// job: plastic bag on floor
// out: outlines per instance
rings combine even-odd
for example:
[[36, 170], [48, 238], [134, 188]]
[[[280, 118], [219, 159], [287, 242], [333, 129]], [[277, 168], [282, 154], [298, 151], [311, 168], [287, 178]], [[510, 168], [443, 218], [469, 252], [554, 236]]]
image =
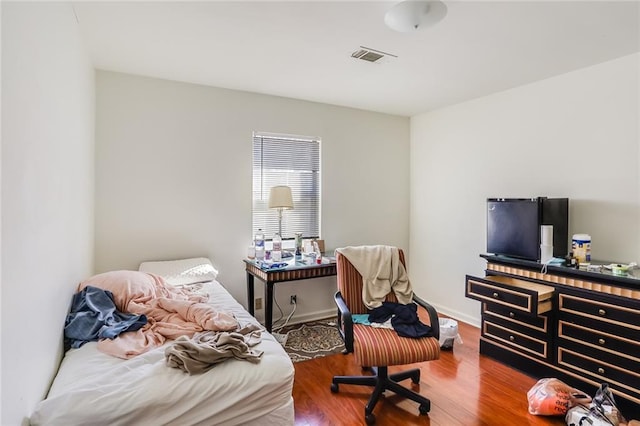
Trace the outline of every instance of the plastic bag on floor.
[[606, 383], [602, 383], [596, 393], [591, 404], [585, 405], [579, 405], [568, 410], [565, 420], [568, 426], [579, 426], [583, 425], [596, 426], [613, 426], [626, 425], [627, 422], [618, 409], [611, 391]]
[[448, 318], [439, 318], [440, 337], [439, 338], [440, 347], [443, 349], [452, 349], [453, 347], [454, 340], [461, 344], [463, 343], [461, 338], [458, 332], [458, 324], [455, 320]]
[[591, 401], [590, 397], [582, 392], [569, 386], [563, 382], [555, 378], [544, 378], [539, 380], [527, 393], [528, 402], [529, 404], [528, 409], [531, 414], [538, 415], [564, 415], [569, 409], [575, 405], [587, 403]]

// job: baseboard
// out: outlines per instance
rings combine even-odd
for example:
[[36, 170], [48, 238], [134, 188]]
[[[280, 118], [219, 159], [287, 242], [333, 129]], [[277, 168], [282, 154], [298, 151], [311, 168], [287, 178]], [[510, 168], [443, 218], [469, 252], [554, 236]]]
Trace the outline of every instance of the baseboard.
[[294, 315], [288, 324], [296, 324], [325, 319], [328, 318], [333, 318], [337, 317], [337, 308], [332, 308], [334, 309], [329, 309], [325, 310], [312, 312], [299, 315]]
[[[295, 313], [287, 324], [288, 325], [304, 323], [329, 318], [335, 318], [337, 315], [337, 308], [329, 309], [301, 314], [297, 315]], [[264, 311], [261, 311], [254, 313], [254, 317], [262, 324], [264, 325]], [[281, 323], [287, 318], [291, 311], [284, 313]], [[274, 323], [277, 318], [274, 314]], [[276, 324], [273, 325], [277, 327]]]
[[449, 309], [443, 306], [429, 302], [433, 305], [437, 312], [446, 316], [465, 323], [469, 324], [478, 328], [480, 328], [480, 319], [473, 317], [461, 312]]

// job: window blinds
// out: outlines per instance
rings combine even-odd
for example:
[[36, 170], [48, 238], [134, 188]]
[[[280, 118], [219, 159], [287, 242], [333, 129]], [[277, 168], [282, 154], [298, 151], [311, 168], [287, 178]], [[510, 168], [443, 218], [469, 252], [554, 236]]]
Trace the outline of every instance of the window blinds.
[[282, 228], [282, 239], [293, 239], [296, 232], [301, 232], [304, 238], [319, 238], [320, 206], [320, 143], [318, 139], [293, 136], [255, 133], [253, 137], [253, 210], [252, 231], [254, 236], [260, 227], [265, 234], [265, 238], [270, 240], [278, 230], [278, 210], [268, 208], [268, 200], [270, 188], [277, 185], [285, 185], [291, 187], [294, 209], [283, 211]]

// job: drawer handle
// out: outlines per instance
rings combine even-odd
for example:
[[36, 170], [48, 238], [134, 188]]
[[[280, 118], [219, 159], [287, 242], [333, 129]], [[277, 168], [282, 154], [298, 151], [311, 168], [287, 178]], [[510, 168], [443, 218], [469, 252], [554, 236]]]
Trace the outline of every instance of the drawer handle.
[[604, 316], [606, 315], [606, 311], [603, 309], [599, 309], [598, 311], [599, 315]]
[[599, 368], [598, 369], [598, 373], [600, 374], [604, 374], [605, 372], [605, 370], [601, 367]]
[[509, 340], [513, 342], [514, 340], [515, 342], [515, 337], [512, 335], [510, 335], [509, 338]]
[[509, 312], [509, 314], [510, 318], [514, 318], [515, 317], [515, 313], [513, 312]]
[[598, 342], [600, 345], [604, 345], [605, 344], [605, 340], [601, 338], [598, 340]]
[[500, 295], [496, 292], [494, 292], [493, 295], [493, 297], [497, 299], [499, 296]]

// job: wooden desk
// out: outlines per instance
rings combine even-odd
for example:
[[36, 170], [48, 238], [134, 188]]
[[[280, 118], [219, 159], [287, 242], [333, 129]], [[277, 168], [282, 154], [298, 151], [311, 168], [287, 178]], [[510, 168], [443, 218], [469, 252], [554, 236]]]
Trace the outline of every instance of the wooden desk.
[[336, 275], [336, 263], [324, 264], [316, 264], [308, 265], [294, 259], [290, 259], [287, 267], [280, 269], [261, 269], [255, 260], [244, 259], [246, 269], [248, 308], [249, 314], [254, 315], [254, 278], [257, 278], [264, 283], [265, 295], [265, 327], [270, 333], [272, 329], [273, 299], [274, 285], [279, 282], [302, 280]]

